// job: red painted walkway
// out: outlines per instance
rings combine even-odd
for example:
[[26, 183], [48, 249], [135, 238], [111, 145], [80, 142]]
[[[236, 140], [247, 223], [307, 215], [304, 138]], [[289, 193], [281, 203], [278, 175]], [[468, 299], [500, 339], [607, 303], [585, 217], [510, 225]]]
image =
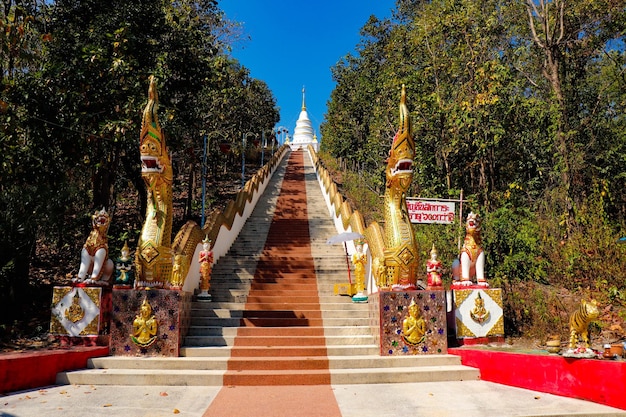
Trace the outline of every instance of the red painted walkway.
[[[262, 256], [259, 260], [245, 308], [244, 315], [232, 351], [227, 372], [224, 376], [224, 385], [203, 416], [269, 416], [340, 416], [339, 407], [330, 385], [330, 376], [314, 264], [311, 254], [303, 157], [303, 151], [291, 153]], [[298, 370], [307, 369], [305, 378]]]

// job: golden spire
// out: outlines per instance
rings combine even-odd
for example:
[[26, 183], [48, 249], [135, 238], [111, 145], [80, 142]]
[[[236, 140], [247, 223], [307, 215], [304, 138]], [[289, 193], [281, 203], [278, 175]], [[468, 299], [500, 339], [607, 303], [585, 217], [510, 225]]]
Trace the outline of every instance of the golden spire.
[[304, 111], [306, 110], [305, 99], [305, 88], [303, 85], [302, 92], [302, 111]]

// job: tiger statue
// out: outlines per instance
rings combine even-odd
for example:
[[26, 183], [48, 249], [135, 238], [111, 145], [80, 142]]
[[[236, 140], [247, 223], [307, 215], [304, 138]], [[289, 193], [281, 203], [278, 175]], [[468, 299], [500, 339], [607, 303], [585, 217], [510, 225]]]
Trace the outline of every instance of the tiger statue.
[[582, 339], [584, 349], [589, 349], [588, 325], [593, 321], [599, 317], [599, 312], [596, 300], [592, 300], [589, 302], [583, 299], [580, 306], [570, 317], [570, 334], [569, 349], [575, 349], [579, 338]]

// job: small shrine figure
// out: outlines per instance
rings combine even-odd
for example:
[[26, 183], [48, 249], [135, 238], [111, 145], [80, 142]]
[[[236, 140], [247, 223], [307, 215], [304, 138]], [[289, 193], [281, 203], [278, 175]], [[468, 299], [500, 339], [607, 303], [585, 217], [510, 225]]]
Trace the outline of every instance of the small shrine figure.
[[406, 343], [410, 345], [418, 345], [424, 341], [426, 332], [426, 323], [420, 312], [419, 306], [415, 303], [415, 299], [413, 298], [408, 308], [409, 314], [403, 322], [403, 338]]
[[77, 288], [75, 290], [76, 292], [72, 300], [72, 303], [65, 312], [65, 317], [73, 323], [75, 323], [83, 319], [85, 315], [85, 311], [80, 304], [80, 295]]
[[364, 294], [365, 286], [365, 266], [367, 262], [367, 255], [363, 251], [364, 240], [356, 240], [355, 243], [356, 252], [352, 256], [352, 262], [354, 266], [354, 272], [356, 288], [356, 294], [352, 298], [352, 302], [365, 302], [368, 300], [368, 296]]
[[111, 220], [109, 215], [104, 208], [92, 214], [92, 230], [85, 243], [81, 251], [81, 262], [77, 276], [72, 281], [76, 283], [95, 284], [108, 284], [114, 269], [113, 261], [108, 256], [108, 240], [107, 233]]
[[127, 243], [126, 241], [121, 251], [121, 256], [116, 259], [115, 266], [115, 276], [114, 287], [117, 288], [122, 289], [132, 288], [134, 283], [133, 260], [130, 256], [130, 250]]
[[490, 312], [486, 310], [484, 300], [481, 295], [479, 290], [477, 298], [474, 301], [475, 304], [473, 309], [470, 312], [470, 317], [477, 323], [481, 324], [488, 320], [490, 316]]
[[145, 297], [140, 308], [140, 314], [136, 316], [135, 320], [133, 322], [133, 332], [130, 339], [138, 346], [145, 348], [150, 346], [156, 341], [157, 337], [158, 324], [156, 319], [152, 312], [152, 308]]
[[203, 301], [211, 301], [211, 296], [209, 293], [210, 287], [210, 283], [213, 261], [213, 253], [210, 249], [211, 245], [211, 239], [210, 241], [207, 235], [203, 242], [203, 248], [199, 255], [200, 269], [200, 293], [197, 298]]
[[182, 288], [183, 276], [183, 255], [178, 254], [174, 256], [174, 260], [173, 264], [171, 284], [170, 288], [174, 289], [178, 289]]
[[434, 243], [430, 253], [432, 258], [426, 263], [427, 273], [427, 281], [428, 289], [443, 289], [441, 276], [442, 266], [441, 262], [437, 259], [438, 253], [436, 249]]

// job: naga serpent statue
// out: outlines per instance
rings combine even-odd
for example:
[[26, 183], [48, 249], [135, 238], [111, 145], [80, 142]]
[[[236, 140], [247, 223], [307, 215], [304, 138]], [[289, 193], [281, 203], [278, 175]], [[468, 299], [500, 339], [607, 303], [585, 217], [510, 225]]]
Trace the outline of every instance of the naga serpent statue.
[[[154, 77], [150, 76], [149, 99], [143, 113], [140, 141], [141, 173], [147, 188], [147, 204], [145, 220], [139, 239], [135, 260], [137, 275], [134, 287], [151, 287], [158, 288], [167, 287], [177, 289], [181, 289], [197, 244], [202, 240], [202, 231], [196, 223], [191, 221], [186, 224], [176, 237], [174, 246], [172, 246], [172, 225], [173, 215], [172, 188], [173, 176], [172, 165], [157, 115], [158, 105], [158, 95]], [[173, 259], [179, 254], [177, 266], [176, 282], [172, 282]]]
[[384, 197], [384, 218], [385, 222], [384, 231], [378, 223], [372, 222], [365, 231], [365, 235], [372, 253], [373, 261], [372, 266], [377, 286], [382, 289], [403, 290], [417, 289], [417, 276], [419, 269], [418, 250], [406, 203], [406, 194], [411, 184], [413, 176], [413, 160], [415, 153], [415, 144], [412, 137], [409, 113], [406, 103], [406, 92], [403, 84], [400, 105], [400, 127], [393, 140], [386, 167], [386, 187]]

